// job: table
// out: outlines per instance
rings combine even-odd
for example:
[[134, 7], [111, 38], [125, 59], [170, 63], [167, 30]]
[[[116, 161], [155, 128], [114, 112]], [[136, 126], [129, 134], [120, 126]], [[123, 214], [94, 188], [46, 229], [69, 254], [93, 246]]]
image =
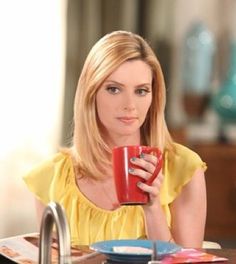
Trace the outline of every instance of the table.
[[232, 264], [236, 264], [236, 248], [232, 249], [210, 249], [206, 250], [206, 252], [222, 257], [228, 258], [230, 260], [227, 262], [215, 262], [218, 263], [223, 263]]
[[[223, 257], [230, 259], [226, 262], [213, 262], [217, 264], [223, 263], [228, 264], [236, 264], [236, 248], [234, 249], [208, 249], [203, 251], [222, 257]], [[111, 263], [112, 264], [112, 262], [106, 261], [105, 255], [99, 254], [98, 255], [89, 259], [78, 262], [81, 264], [104, 264], [108, 263], [107, 264]], [[16, 263], [5, 259], [1, 254], [0, 257], [0, 263], [3, 264], [11, 264]], [[120, 264], [122, 264], [121, 262]]]
[[[204, 251], [218, 256], [227, 258], [228, 260], [229, 261], [219, 262], [213, 262], [211, 263], [221, 264], [219, 263], [230, 264], [236, 264], [236, 248], [234, 249], [203, 249]], [[103, 264], [101, 263], [108, 264], [116, 264], [113, 262], [114, 263], [107, 261], [101, 261], [101, 256], [103, 255], [98, 255], [96, 258], [84, 261], [83, 264]], [[99, 259], [100, 257], [100, 261]]]

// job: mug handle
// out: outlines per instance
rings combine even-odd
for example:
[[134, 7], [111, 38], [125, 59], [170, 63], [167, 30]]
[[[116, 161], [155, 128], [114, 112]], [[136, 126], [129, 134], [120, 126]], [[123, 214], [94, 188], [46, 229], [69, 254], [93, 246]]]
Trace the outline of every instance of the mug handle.
[[156, 156], [158, 160], [155, 170], [153, 174], [145, 183], [149, 185], [151, 184], [158, 175], [160, 171], [162, 168], [163, 161], [162, 157], [162, 153], [161, 152], [158, 148], [152, 147], [148, 148], [145, 152], [148, 154], [150, 154], [152, 152], [156, 153]]

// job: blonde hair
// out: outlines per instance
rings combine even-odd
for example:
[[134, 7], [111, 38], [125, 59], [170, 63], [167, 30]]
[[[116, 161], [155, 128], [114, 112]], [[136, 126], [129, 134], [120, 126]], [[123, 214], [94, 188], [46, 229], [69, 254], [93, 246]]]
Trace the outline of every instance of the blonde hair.
[[91, 177], [95, 179], [103, 178], [106, 167], [111, 165], [111, 150], [103, 138], [99, 129], [95, 98], [98, 90], [111, 73], [123, 63], [128, 60], [134, 60], [138, 59], [143, 61], [149, 65], [153, 74], [153, 83], [152, 87], [153, 99], [145, 121], [141, 128], [141, 134], [142, 144], [156, 146], [163, 151], [166, 148], [171, 148], [172, 144], [172, 140], [167, 129], [164, 114], [166, 99], [166, 93], [163, 75], [160, 64], [151, 48], [145, 40], [140, 36], [131, 32], [121, 31], [116, 31], [102, 37], [92, 48], [87, 57], [79, 79], [74, 104], [74, 130], [72, 152], [73, 157], [75, 161], [75, 165], [78, 170], [80, 175]]

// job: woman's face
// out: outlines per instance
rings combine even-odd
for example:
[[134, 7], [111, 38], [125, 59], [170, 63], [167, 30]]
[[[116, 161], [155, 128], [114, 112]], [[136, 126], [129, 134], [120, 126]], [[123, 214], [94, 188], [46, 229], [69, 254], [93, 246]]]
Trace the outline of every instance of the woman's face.
[[106, 132], [113, 139], [120, 136], [140, 136], [140, 128], [144, 121], [152, 101], [152, 75], [151, 68], [146, 63], [141, 60], [130, 60], [132, 61], [127, 61], [122, 64], [107, 78], [98, 91], [96, 97], [96, 104], [98, 116], [102, 126], [102, 130]]

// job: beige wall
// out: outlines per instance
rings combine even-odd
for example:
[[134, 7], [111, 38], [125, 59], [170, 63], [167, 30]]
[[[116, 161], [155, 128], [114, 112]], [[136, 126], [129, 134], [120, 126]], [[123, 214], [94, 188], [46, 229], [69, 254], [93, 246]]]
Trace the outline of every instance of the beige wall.
[[59, 145], [61, 133], [62, 104], [64, 85], [65, 39], [65, 19], [66, 1], [48, 0], [33, 1], [28, 0], [20, 1], [0, 1], [0, 30], [1, 34], [0, 55], [0, 69], [1, 73], [0, 80], [0, 118], [1, 122], [0, 139], [0, 238], [36, 231], [37, 224], [35, 214], [34, 200], [22, 179], [23, 175], [44, 159], [56, 152]]

